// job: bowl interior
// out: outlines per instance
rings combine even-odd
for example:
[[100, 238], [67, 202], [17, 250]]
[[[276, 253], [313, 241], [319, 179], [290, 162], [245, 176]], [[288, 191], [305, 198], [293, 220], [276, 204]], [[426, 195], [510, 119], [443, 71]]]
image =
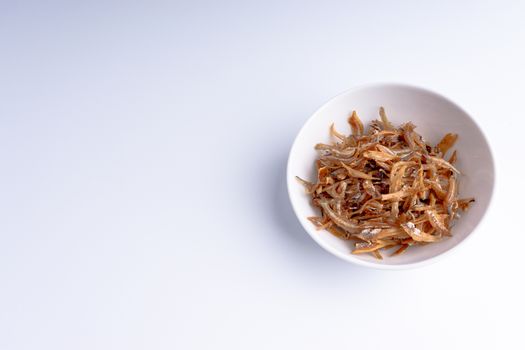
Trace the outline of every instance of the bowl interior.
[[[413, 265], [426, 261], [444, 253], [460, 243], [471, 233], [481, 220], [487, 209], [492, 195], [494, 183], [494, 164], [488, 144], [480, 129], [469, 115], [458, 106], [442, 96], [423, 89], [402, 85], [389, 84], [364, 87], [348, 91], [332, 99], [319, 109], [307, 122], [298, 135], [291, 149], [288, 165], [287, 178], [289, 194], [294, 209], [301, 223], [308, 233], [324, 248], [343, 259], [369, 266], [398, 267]], [[368, 255], [351, 255], [352, 242], [342, 240], [325, 231], [317, 231], [306, 218], [320, 213], [312, 206], [309, 195], [305, 194], [303, 186], [294, 179], [296, 175], [311, 180], [315, 180], [315, 169], [314, 162], [317, 156], [314, 146], [318, 142], [330, 143], [329, 128], [332, 121], [340, 132], [350, 133], [347, 117], [355, 109], [365, 125], [378, 117], [379, 106], [384, 106], [389, 119], [396, 125], [411, 121], [417, 126], [416, 131], [432, 144], [436, 144], [447, 132], [459, 133], [459, 138], [454, 148], [458, 151], [457, 167], [463, 174], [459, 179], [459, 197], [475, 197], [476, 201], [456, 222], [452, 230], [453, 237], [429, 245], [412, 247], [403, 254], [395, 257], [385, 257], [382, 261]]]

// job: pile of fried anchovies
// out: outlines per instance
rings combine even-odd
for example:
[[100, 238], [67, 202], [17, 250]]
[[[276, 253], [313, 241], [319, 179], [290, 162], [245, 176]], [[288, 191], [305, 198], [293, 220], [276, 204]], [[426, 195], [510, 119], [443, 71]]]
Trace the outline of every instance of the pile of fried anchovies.
[[392, 125], [381, 106], [379, 113], [380, 119], [371, 122], [366, 132], [355, 110], [348, 119], [352, 132], [349, 136], [336, 132], [333, 123], [329, 131], [336, 141], [331, 144], [318, 144], [314, 147], [320, 153], [316, 163], [318, 180], [314, 183], [298, 178], [312, 197], [313, 204], [321, 210], [322, 216], [308, 218], [319, 229], [325, 229], [340, 238], [356, 240], [353, 254], [370, 253], [382, 260], [380, 250], [395, 249], [391, 255], [401, 254], [410, 246], [436, 242], [451, 235], [451, 223], [460, 216], [458, 210], [467, 210], [474, 198], [458, 199], [458, 177], [460, 173], [454, 166], [457, 156], [456, 150], [446, 161], [444, 156], [457, 140], [457, 134], [446, 134], [435, 148], [425, 142], [421, 136], [414, 131], [415, 126], [409, 122], [397, 128]]

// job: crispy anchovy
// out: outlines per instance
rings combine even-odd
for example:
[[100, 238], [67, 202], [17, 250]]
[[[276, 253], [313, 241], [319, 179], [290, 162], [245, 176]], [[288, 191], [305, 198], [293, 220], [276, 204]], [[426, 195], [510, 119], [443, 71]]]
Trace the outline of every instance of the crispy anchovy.
[[378, 161], [382, 161], [384, 162], [393, 160], [397, 158], [398, 157], [394, 154], [389, 154], [384, 152], [378, 151], [365, 151], [362, 155], [366, 158], [373, 159]]
[[426, 210], [425, 213], [427, 216], [428, 220], [432, 226], [433, 227], [440, 233], [443, 234], [448, 234], [449, 230], [446, 226], [444, 222], [441, 218], [439, 214], [434, 210]]
[[438, 144], [436, 147], [444, 156], [450, 148], [454, 145], [459, 135], [451, 133], [447, 133]]
[[307, 193], [313, 193], [315, 186], [316, 185], [312, 183], [299, 177], [300, 176], [295, 176], [296, 179], [304, 186]]
[[361, 121], [357, 115], [356, 111], [353, 111], [351, 115], [348, 120], [352, 130], [353, 135], [362, 135], [364, 129], [363, 125]]
[[386, 115], [384, 107], [381, 106], [379, 110], [379, 114], [383, 125], [383, 128], [386, 130], [392, 130], [393, 128], [392, 124], [391, 124]]
[[341, 165], [347, 170], [349, 175], [352, 177], [356, 178], [360, 178], [370, 180], [374, 178], [370, 175], [360, 171], [352, 168], [341, 162]]
[[333, 122], [330, 127], [330, 134], [335, 137], [341, 140], [342, 141], [344, 141], [346, 138], [343, 134], [339, 133], [335, 128], [335, 126]]
[[401, 226], [405, 231], [414, 241], [421, 242], [435, 242], [440, 240], [440, 237], [434, 236], [422, 231], [416, 227], [414, 223], [410, 222], [406, 222], [408, 223], [401, 224]]
[[450, 164], [454, 164], [457, 160], [457, 151], [455, 150], [452, 154], [448, 161]]
[[445, 160], [441, 158], [439, 158], [432, 156], [428, 156], [428, 158], [440, 167], [448, 169], [458, 174], [461, 174], [459, 170], [457, 169], [451, 164]]
[[373, 198], [377, 198], [381, 197], [381, 195], [377, 189], [376, 189], [371, 180], [364, 180], [362, 184], [363, 184], [363, 187], [367, 194], [369, 194]]
[[377, 144], [376, 147], [378, 150], [389, 155], [394, 156], [392, 157], [396, 158], [397, 154], [389, 148], [380, 144]]
[[409, 246], [408, 244], [402, 244], [399, 249], [398, 249], [391, 254], [391, 256], [394, 256], [399, 255], [405, 252], [406, 250]]
[[411, 150], [415, 150], [416, 149], [416, 145], [414, 141], [412, 133], [413, 133], [413, 126], [411, 123], [407, 123], [402, 127], [403, 131], [403, 137], [405, 141], [408, 145]]
[[381, 197], [381, 200], [386, 201], [398, 201], [404, 198], [413, 194], [413, 190], [401, 190], [399, 191], [387, 194], [383, 194]]
[[360, 243], [356, 243], [356, 249], [352, 250], [352, 254], [360, 254], [370, 252], [372, 252], [383, 247], [387, 245], [387, 243], [385, 242], [371, 243], [367, 242], [364, 242]]
[[345, 195], [345, 192], [347, 187], [347, 183], [343, 181], [337, 183], [326, 188], [325, 191], [334, 198], [339, 199], [343, 199]]
[[344, 218], [340, 216], [331, 209], [329, 203], [326, 201], [321, 201], [319, 204], [322, 208], [325, 214], [330, 217], [330, 218], [335, 224], [343, 229], [348, 231], [351, 232], [357, 232], [360, 230], [360, 226], [355, 224]]
[[457, 200], [458, 205], [459, 209], [463, 210], [464, 211], [468, 210], [471, 203], [475, 202], [475, 199], [473, 198], [467, 198], [465, 199], [461, 199]]

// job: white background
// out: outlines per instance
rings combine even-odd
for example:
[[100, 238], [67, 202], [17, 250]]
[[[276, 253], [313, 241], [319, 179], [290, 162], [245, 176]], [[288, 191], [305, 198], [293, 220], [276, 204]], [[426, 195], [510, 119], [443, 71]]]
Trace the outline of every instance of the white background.
[[[0, 349], [474, 349], [484, 348], [523, 349], [524, 277], [524, 183], [525, 3], [520, 1], [288, 2], [99, 2], [0, 1]], [[416, 270], [392, 272], [357, 268], [326, 253], [306, 235], [291, 211], [285, 188], [285, 161], [295, 134], [313, 111], [330, 97], [359, 84], [379, 81], [403, 82], [422, 86], [447, 95], [475, 116], [488, 137], [496, 157], [497, 186], [493, 204], [482, 228], [462, 248], [440, 263]]]

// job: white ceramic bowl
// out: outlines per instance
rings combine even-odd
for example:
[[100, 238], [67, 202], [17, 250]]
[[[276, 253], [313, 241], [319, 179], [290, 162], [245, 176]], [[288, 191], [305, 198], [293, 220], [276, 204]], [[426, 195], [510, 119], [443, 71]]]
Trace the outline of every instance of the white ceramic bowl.
[[[494, 162], [487, 140], [473, 118], [457, 105], [443, 96], [421, 88], [397, 84], [376, 84], [349, 90], [335, 97], [326, 103], [314, 113], [302, 128], [296, 138], [290, 151], [287, 168], [287, 183], [290, 200], [294, 210], [303, 227], [320, 246], [341, 259], [363, 266], [387, 269], [399, 269], [419, 266], [436, 260], [454, 249], [472, 233], [481, 221], [489, 206], [494, 188]], [[396, 125], [411, 121], [417, 126], [417, 130], [430, 144], [436, 144], [446, 132], [459, 133], [459, 138], [454, 148], [458, 151], [457, 167], [464, 174], [460, 177], [459, 192], [460, 197], [475, 197], [476, 201], [471, 207], [456, 223], [452, 230], [453, 236], [440, 242], [422, 246], [410, 247], [404, 254], [394, 257], [385, 256], [383, 260], [378, 260], [368, 254], [360, 255], [351, 255], [352, 243], [338, 238], [324, 230], [318, 232], [307, 217], [320, 214], [311, 203], [310, 196], [305, 193], [304, 188], [295, 178], [296, 175], [306, 179], [315, 180], [314, 162], [317, 156], [314, 145], [320, 142], [329, 142], [329, 126], [333, 121], [338, 131], [350, 132], [347, 119], [352, 110], [356, 110], [366, 127], [371, 120], [378, 118], [378, 108], [383, 105], [389, 118]]]

